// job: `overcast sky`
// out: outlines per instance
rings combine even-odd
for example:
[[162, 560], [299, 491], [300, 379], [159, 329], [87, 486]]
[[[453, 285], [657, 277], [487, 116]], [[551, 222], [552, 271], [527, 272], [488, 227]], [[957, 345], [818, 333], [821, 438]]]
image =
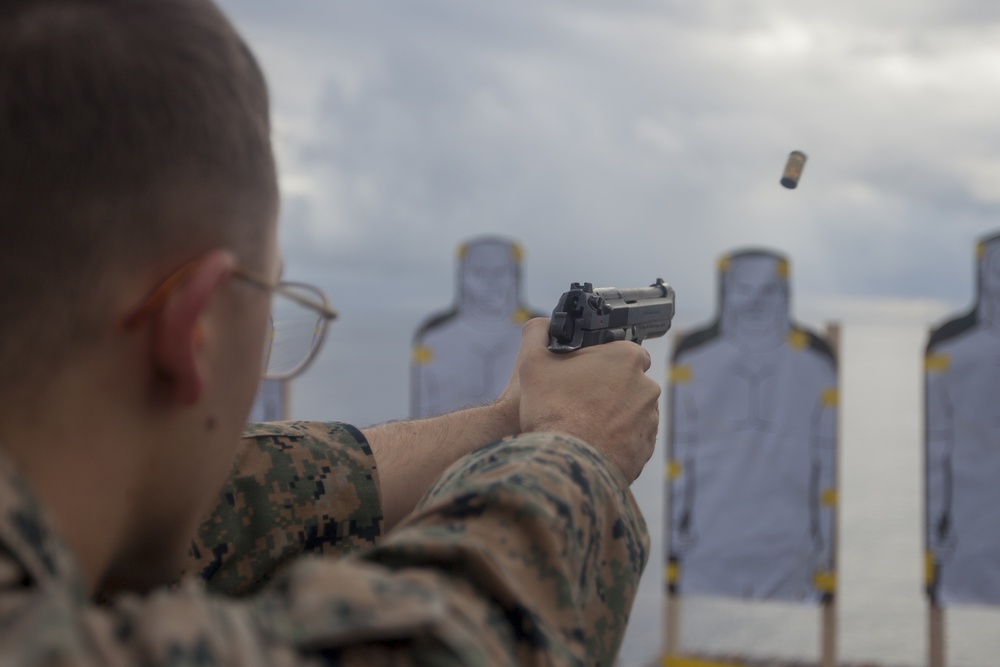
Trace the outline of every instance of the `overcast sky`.
[[[221, 3], [256, 51], [270, 81], [283, 194], [282, 235], [288, 275], [322, 283], [343, 315], [307, 385], [328, 386], [326, 372], [339, 373], [339, 401], [364, 402], [357, 422], [405, 416], [409, 338], [425, 315], [450, 305], [456, 244], [481, 234], [504, 234], [524, 244], [527, 301], [546, 312], [573, 280], [629, 288], [664, 277], [678, 292], [678, 328], [700, 323], [714, 314], [715, 268], [719, 254], [751, 245], [772, 248], [792, 257], [794, 314], [807, 323], [877, 317], [929, 323], [971, 303], [974, 241], [1000, 225], [1000, 5], [990, 0], [868, 0], [833, 3], [804, 0], [682, 2], [553, 0], [486, 3], [451, 0], [352, 2], [226, 0]], [[777, 184], [789, 151], [802, 149], [809, 158], [798, 190]], [[296, 403], [312, 418], [325, 406], [300, 394]], [[358, 368], [377, 378], [372, 384], [358, 378]]]
[[[832, 318], [845, 324], [879, 321], [925, 327], [972, 303], [975, 239], [1000, 228], [1000, 4], [992, 0], [762, 0], [663, 1], [509, 0], [488, 3], [465, 0], [221, 0], [256, 52], [270, 81], [283, 198], [282, 235], [288, 277], [318, 282], [341, 313], [316, 364], [293, 388], [293, 417], [350, 420], [360, 426], [407, 416], [410, 337], [424, 317], [452, 303], [455, 245], [481, 234], [503, 234], [524, 244], [525, 293], [530, 306], [548, 312], [572, 280], [628, 288], [664, 277], [677, 291], [677, 330], [713, 317], [718, 255], [751, 245], [785, 252], [792, 260], [793, 310], [797, 319], [816, 326]], [[778, 182], [786, 157], [794, 149], [809, 155], [799, 189], [786, 191]], [[650, 341], [656, 377], [665, 374], [668, 341]]]

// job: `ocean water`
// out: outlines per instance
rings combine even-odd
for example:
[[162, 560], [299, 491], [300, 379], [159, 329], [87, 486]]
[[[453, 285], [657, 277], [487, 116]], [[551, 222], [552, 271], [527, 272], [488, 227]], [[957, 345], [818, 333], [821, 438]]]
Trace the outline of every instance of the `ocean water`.
[[[844, 324], [840, 335], [840, 479], [838, 649], [840, 661], [890, 666], [919, 666], [927, 664], [927, 605], [923, 590], [923, 511], [922, 358], [928, 327], [920, 324]], [[707, 598], [682, 600], [682, 643], [685, 650], [816, 660], [819, 654], [820, 618], [819, 608], [773, 603], [766, 604]], [[662, 648], [663, 608], [662, 560], [664, 447], [661, 441], [653, 458], [633, 488], [652, 533], [652, 554], [633, 611], [619, 663], [627, 667], [655, 664]], [[951, 607], [946, 610], [946, 647], [949, 667], [995, 667], [1000, 664], [1000, 607]], [[650, 349], [655, 361], [667, 353], [663, 346]]]

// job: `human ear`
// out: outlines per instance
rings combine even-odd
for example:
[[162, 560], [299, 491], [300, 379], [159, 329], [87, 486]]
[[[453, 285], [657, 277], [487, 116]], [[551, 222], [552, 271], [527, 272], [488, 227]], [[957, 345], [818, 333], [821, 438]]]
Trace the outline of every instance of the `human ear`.
[[212, 299], [225, 285], [234, 268], [235, 259], [231, 252], [222, 249], [209, 252], [197, 260], [189, 278], [175, 288], [167, 298], [163, 306], [152, 318], [152, 355], [158, 381], [165, 386], [168, 396], [181, 405], [191, 405], [201, 397], [205, 378], [205, 331], [209, 305]]

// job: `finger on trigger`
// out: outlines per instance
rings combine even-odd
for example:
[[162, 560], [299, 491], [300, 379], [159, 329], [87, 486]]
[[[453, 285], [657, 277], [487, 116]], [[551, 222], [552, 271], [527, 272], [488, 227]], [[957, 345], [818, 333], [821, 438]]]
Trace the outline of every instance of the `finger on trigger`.
[[643, 354], [643, 370], [644, 372], [648, 371], [651, 367], [652, 363], [650, 354], [648, 350], [643, 347], [639, 347]]

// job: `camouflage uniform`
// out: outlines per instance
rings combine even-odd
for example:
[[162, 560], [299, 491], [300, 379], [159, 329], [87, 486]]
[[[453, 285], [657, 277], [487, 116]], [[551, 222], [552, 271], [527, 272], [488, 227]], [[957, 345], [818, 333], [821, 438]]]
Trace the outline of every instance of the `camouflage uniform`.
[[213, 593], [194, 577], [145, 597], [125, 595], [102, 607], [88, 601], [79, 567], [12, 466], [0, 463], [0, 664], [65, 665], [375, 665], [612, 664], [649, 550], [645, 525], [623, 478], [599, 452], [573, 438], [538, 434], [500, 440], [457, 462], [435, 482], [415, 511], [391, 533], [382, 537], [374, 459], [360, 431], [341, 424], [283, 423], [253, 426], [222, 501], [201, 530], [191, 557]]

